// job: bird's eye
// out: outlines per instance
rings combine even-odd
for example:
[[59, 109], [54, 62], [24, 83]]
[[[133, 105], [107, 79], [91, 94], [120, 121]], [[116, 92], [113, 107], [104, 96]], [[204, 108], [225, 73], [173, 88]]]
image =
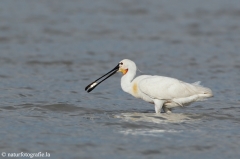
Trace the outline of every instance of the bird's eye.
[[121, 65], [123, 65], [122, 61], [120, 64]]

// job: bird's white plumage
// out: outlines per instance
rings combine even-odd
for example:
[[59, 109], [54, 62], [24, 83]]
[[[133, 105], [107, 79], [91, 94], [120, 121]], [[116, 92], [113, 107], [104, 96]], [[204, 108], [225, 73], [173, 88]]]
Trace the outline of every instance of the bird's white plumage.
[[204, 94], [211, 91], [203, 87], [193, 84], [186, 83], [176, 79], [167, 77], [157, 76], [151, 76], [147, 78], [145, 78], [139, 82], [139, 88], [142, 92], [151, 97], [159, 99], [170, 99], [179, 98], [188, 97], [195, 94]]
[[121, 64], [119, 70], [126, 70], [122, 72], [128, 72], [124, 74], [121, 80], [121, 84], [122, 88], [125, 92], [129, 93], [138, 98], [140, 98], [148, 102], [155, 104], [155, 109], [156, 113], [160, 113], [162, 106], [165, 112], [169, 112], [171, 107], [182, 106], [187, 105], [195, 101], [199, 101], [209, 97], [213, 96], [212, 91], [208, 88], [201, 86], [199, 81], [191, 84], [173, 78], [160, 76], [153, 76], [145, 75], [139, 76], [133, 79], [136, 73], [137, 68], [134, 62], [130, 60], [126, 59], [120, 62]]

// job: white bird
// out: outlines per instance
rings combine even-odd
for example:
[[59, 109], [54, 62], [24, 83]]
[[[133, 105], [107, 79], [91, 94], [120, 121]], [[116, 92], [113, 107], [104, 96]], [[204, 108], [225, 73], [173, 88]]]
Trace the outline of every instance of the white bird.
[[[211, 89], [201, 86], [199, 81], [191, 84], [181, 81], [177, 79], [168, 77], [160, 76], [142, 75], [135, 78], [136, 73], [137, 69], [136, 64], [132, 61], [128, 59], [123, 59], [125, 60], [120, 61], [116, 67], [112, 70], [106, 74], [96, 80], [87, 86], [85, 90], [89, 92], [93, 90], [99, 84], [117, 72], [122, 72], [123, 75], [121, 79], [121, 86], [124, 91], [132, 95], [137, 98], [140, 98], [146, 101], [155, 105], [155, 112], [160, 113], [162, 109], [166, 113], [171, 113], [171, 108], [179, 106], [184, 106], [196, 101], [201, 101], [205, 99], [213, 96]], [[99, 82], [97, 81], [106, 76], [108, 76]]]

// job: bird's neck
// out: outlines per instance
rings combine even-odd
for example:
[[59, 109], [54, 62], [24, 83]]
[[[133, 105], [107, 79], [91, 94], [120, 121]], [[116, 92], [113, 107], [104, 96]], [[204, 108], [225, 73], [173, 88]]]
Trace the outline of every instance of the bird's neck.
[[128, 93], [130, 92], [131, 88], [131, 83], [136, 74], [136, 71], [134, 70], [128, 70], [128, 72], [124, 75], [122, 76], [121, 81], [121, 86], [123, 90], [124, 91]]

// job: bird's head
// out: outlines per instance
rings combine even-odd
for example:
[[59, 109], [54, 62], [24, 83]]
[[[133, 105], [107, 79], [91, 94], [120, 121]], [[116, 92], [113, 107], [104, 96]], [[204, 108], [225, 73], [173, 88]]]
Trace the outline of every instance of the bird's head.
[[119, 62], [119, 70], [117, 71], [122, 72], [123, 76], [124, 75], [130, 70], [128, 69], [135, 71], [136, 70], [136, 66], [134, 62], [128, 59], [125, 59]]

